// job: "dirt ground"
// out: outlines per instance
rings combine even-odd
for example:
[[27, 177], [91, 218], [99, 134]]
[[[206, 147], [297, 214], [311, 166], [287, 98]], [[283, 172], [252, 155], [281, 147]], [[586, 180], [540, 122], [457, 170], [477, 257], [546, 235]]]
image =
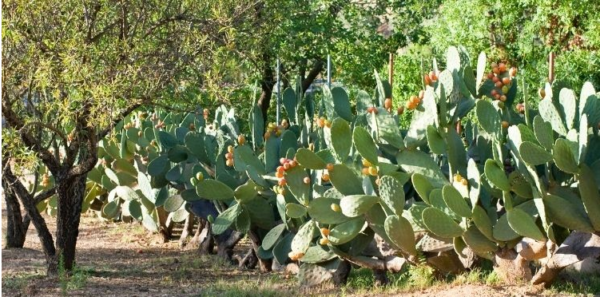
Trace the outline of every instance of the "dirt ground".
[[[372, 296], [392, 295], [415, 296], [528, 296], [537, 295], [525, 286], [502, 286], [494, 287], [477, 284], [443, 284], [421, 290], [406, 291], [384, 290], [356, 290], [351, 288], [331, 289], [324, 288], [307, 290], [298, 288], [294, 276], [288, 279], [278, 273], [261, 274], [256, 270], [242, 270], [228, 264], [214, 256], [199, 256], [194, 248], [181, 250], [176, 240], [163, 244], [159, 237], [148, 233], [138, 223], [120, 223], [102, 222], [96, 218], [94, 214], [84, 214], [82, 218], [77, 248], [77, 262], [78, 270], [69, 278], [46, 278], [43, 256], [35, 229], [30, 227], [24, 249], [2, 249], [2, 292], [4, 296], [274, 296], [289, 295]], [[50, 229], [54, 232], [56, 224], [52, 218], [46, 217]], [[6, 223], [3, 209], [3, 231]], [[238, 253], [243, 253], [245, 249], [239, 249]], [[546, 291], [543, 295], [553, 295]]]

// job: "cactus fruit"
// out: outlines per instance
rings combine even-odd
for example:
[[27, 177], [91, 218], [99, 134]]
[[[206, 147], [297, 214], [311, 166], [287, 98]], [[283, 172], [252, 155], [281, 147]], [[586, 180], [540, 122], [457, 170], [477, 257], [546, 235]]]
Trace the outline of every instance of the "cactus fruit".
[[340, 204], [332, 203], [330, 207], [331, 207], [331, 209], [335, 212], [341, 212], [341, 207], [338, 205]]

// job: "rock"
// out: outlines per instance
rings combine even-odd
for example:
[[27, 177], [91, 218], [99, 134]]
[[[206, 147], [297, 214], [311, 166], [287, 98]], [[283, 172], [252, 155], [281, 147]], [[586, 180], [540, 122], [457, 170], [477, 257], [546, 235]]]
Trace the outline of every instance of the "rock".
[[553, 254], [544, 266], [534, 276], [532, 281], [533, 285], [538, 285], [549, 286], [560, 272], [566, 267], [582, 261], [589, 258], [595, 259], [600, 257], [600, 236], [594, 234], [576, 231], [573, 231]]
[[506, 248], [496, 252], [494, 259], [495, 264], [493, 269], [502, 281], [508, 284], [512, 284], [523, 281], [528, 281], [532, 279], [532, 273], [528, 261], [519, 255], [515, 250]]
[[317, 265], [311, 264], [303, 264], [300, 268], [298, 272], [298, 276], [300, 283], [301, 287], [312, 287], [329, 283], [333, 284], [332, 280], [333, 274], [327, 269], [323, 267]]
[[529, 261], [539, 260], [545, 258], [547, 255], [546, 242], [537, 241], [529, 238], [523, 238], [523, 240], [516, 245], [515, 249], [520, 256]]
[[593, 274], [600, 275], [600, 258], [587, 258], [582, 261], [573, 264], [565, 268], [565, 272], [569, 273], [586, 274]]
[[290, 263], [285, 266], [285, 272], [286, 274], [290, 274], [295, 275], [299, 273], [299, 268], [297, 264], [295, 263]]

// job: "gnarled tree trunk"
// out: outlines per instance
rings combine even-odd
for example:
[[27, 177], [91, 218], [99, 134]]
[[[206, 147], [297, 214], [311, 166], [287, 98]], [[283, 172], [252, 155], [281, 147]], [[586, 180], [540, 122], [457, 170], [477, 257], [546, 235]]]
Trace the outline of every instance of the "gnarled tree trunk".
[[2, 182], [3, 187], [5, 190], [5, 196], [7, 215], [6, 248], [23, 248], [26, 237], [27, 230], [31, 221], [27, 215], [24, 219], [21, 213], [21, 206], [16, 195], [12, 190], [4, 176], [3, 175]]
[[76, 246], [83, 200], [85, 196], [87, 173], [73, 177], [67, 176], [65, 177], [57, 176], [57, 231], [56, 235], [57, 261], [62, 264], [64, 269], [68, 271], [72, 270], [75, 262]]
[[47, 226], [45, 221], [35, 206], [35, 201], [18, 178], [13, 174], [9, 165], [3, 167], [3, 177], [10, 187], [10, 189], [21, 202], [31, 220], [32, 223], [37, 231], [47, 263], [47, 275], [56, 275], [58, 272], [58, 268], [56, 258], [56, 251], [52, 236]]

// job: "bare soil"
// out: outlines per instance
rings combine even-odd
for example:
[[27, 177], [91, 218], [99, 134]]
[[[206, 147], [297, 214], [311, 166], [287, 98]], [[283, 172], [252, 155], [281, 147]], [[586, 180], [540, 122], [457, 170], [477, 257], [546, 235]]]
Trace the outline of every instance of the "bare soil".
[[[392, 288], [365, 291], [348, 288], [335, 289], [331, 288], [307, 289], [298, 288], [294, 277], [288, 277], [276, 272], [261, 274], [257, 269], [251, 270], [239, 269], [214, 256], [199, 255], [194, 247], [181, 250], [176, 239], [164, 244], [159, 236], [148, 233], [143, 227], [136, 223], [122, 223], [102, 222], [92, 213], [83, 215], [78, 242], [77, 262], [78, 270], [69, 278], [49, 278], [45, 276], [45, 265], [43, 255], [35, 229], [30, 226], [24, 249], [2, 249], [2, 292], [4, 296], [271, 296], [307, 295], [394, 296], [531, 296], [537, 293], [527, 286], [502, 286], [494, 287], [477, 284], [445, 285], [438, 285], [421, 290], [397, 291]], [[55, 222], [53, 218], [45, 216], [52, 233], [55, 229]], [[243, 245], [235, 252], [244, 254], [248, 245]], [[3, 232], [5, 229], [5, 210], [3, 210]], [[553, 295], [546, 291], [543, 295]]]

